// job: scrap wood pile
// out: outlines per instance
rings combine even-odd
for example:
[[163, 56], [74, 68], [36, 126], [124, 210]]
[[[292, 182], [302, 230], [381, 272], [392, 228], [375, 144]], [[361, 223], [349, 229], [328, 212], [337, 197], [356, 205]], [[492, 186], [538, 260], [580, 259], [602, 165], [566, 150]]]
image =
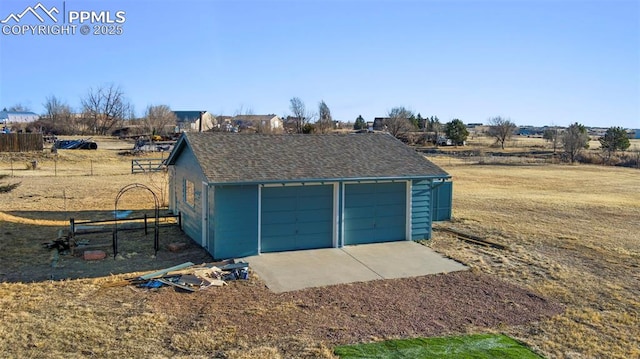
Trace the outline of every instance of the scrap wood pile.
[[42, 243], [43, 248], [51, 250], [55, 249], [61, 254], [66, 254], [70, 251], [72, 247], [78, 245], [71, 235], [62, 230], [58, 230], [57, 238], [49, 241], [49, 242]]
[[140, 288], [158, 288], [164, 286], [172, 286], [190, 292], [206, 289], [213, 286], [222, 286], [227, 284], [226, 281], [242, 279], [248, 279], [248, 263], [244, 262], [235, 262], [232, 260], [228, 261], [215, 263], [204, 263], [199, 265], [189, 262], [137, 277], [125, 279], [125, 280], [106, 284], [105, 287], [134, 285]]
[[58, 254], [65, 254], [80, 255], [82, 254], [82, 250], [91, 249], [99, 247], [104, 247], [110, 245], [100, 244], [95, 244], [91, 245], [88, 239], [77, 239], [72, 235], [66, 231], [58, 230], [58, 234], [56, 239], [50, 240], [47, 242], [42, 243], [43, 248], [50, 250], [56, 249]]

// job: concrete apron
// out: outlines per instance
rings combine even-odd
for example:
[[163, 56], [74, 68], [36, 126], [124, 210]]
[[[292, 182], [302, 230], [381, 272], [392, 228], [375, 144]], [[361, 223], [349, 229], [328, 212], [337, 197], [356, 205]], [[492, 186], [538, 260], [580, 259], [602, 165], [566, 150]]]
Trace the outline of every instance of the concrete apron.
[[412, 241], [393, 242], [348, 246], [341, 248], [332, 248], [296, 251], [269, 253], [243, 258], [265, 283], [270, 290], [277, 293], [298, 290], [306, 288], [383, 279], [402, 278], [464, 270], [469, 268], [457, 262], [446, 258], [427, 247]]

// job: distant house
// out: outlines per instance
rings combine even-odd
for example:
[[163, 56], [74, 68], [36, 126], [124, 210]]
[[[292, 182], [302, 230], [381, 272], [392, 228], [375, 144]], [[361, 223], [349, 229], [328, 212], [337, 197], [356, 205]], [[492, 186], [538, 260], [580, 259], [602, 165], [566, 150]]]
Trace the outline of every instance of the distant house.
[[[206, 131], [212, 129], [216, 126], [216, 118], [210, 113], [206, 111], [173, 111], [177, 118], [177, 125], [181, 133], [182, 132], [191, 132]], [[202, 124], [199, 123], [202, 121]]]
[[273, 133], [282, 132], [284, 127], [283, 124], [283, 120], [277, 115], [270, 114], [268, 115], [239, 115], [235, 116], [231, 119], [232, 123], [242, 129], [247, 128], [252, 128], [257, 130], [260, 132], [264, 132]]
[[524, 126], [520, 126], [515, 128], [515, 134], [522, 136], [533, 137], [541, 137], [543, 134], [545, 129], [542, 127], [530, 126], [526, 125]]
[[38, 120], [40, 116], [34, 112], [22, 111], [0, 111], [0, 122], [4, 125], [16, 124], [27, 123], [33, 122]]
[[375, 117], [373, 122], [373, 126], [372, 126], [374, 131], [382, 131], [386, 130], [386, 124], [385, 124], [389, 119], [389, 117]]
[[167, 161], [169, 168], [169, 207], [175, 213], [181, 213], [182, 227], [186, 234], [205, 248], [216, 259], [241, 257], [268, 252], [337, 247], [368, 243], [426, 239], [431, 238], [432, 221], [451, 219], [452, 184], [450, 175], [415, 151], [387, 134], [272, 135], [256, 134], [238, 135], [208, 132], [204, 133], [183, 133]]
[[298, 117], [291, 116], [287, 116], [287, 117], [283, 119], [283, 125], [285, 132], [290, 133], [297, 133], [298, 125], [299, 121], [300, 121]]

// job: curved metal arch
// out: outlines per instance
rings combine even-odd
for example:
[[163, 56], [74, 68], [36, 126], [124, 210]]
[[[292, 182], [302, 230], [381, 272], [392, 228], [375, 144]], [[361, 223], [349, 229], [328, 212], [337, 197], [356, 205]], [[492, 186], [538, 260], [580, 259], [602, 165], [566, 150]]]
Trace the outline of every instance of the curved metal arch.
[[135, 183], [124, 186], [118, 193], [115, 200], [114, 217], [113, 247], [114, 260], [118, 252], [118, 231], [117, 227], [118, 223], [118, 203], [122, 196], [127, 192], [131, 190], [139, 188], [145, 190], [146, 190], [152, 194], [154, 201], [155, 214], [154, 233], [154, 254], [158, 255], [157, 254], [159, 247], [159, 201], [157, 196], [154, 191], [147, 186], [143, 184], [138, 183]]

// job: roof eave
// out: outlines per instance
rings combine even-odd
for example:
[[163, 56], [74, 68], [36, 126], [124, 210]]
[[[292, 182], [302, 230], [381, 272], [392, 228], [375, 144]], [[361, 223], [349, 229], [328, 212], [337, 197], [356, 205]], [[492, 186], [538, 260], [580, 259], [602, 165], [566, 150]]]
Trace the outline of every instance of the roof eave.
[[179, 138], [174, 147], [172, 151], [169, 155], [166, 161], [167, 166], [168, 165], [175, 165], [175, 161], [176, 161], [186, 145], [187, 145], [186, 140], [187, 142], [186, 137], [184, 133], [179, 137]]
[[375, 182], [384, 181], [401, 181], [427, 179], [451, 179], [451, 176], [447, 174], [441, 175], [427, 175], [405, 176], [377, 177], [363, 177], [341, 178], [323, 178], [301, 179], [275, 180], [236, 181], [222, 181], [224, 182], [211, 181], [207, 184], [212, 185], [249, 185], [272, 184], [311, 183], [346, 182], [366, 182], [377, 181]]

